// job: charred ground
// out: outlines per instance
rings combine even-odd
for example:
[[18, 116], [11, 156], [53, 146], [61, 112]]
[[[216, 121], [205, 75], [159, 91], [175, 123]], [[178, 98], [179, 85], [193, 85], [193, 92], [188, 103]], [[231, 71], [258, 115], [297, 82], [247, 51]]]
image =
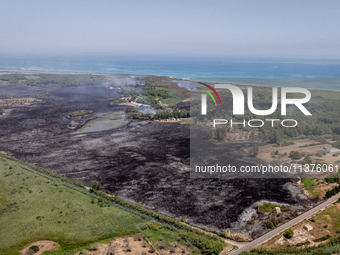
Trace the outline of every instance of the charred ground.
[[[39, 94], [48, 92], [49, 96], [39, 98], [44, 101], [31, 105], [6, 108], [6, 115], [0, 119], [0, 150], [31, 163], [35, 163], [54, 172], [89, 185], [94, 180], [99, 180], [105, 189], [117, 195], [152, 208], [162, 213], [177, 217], [185, 216], [191, 224], [220, 229], [231, 228], [233, 222], [238, 221], [240, 214], [258, 200], [269, 200], [293, 204], [304, 204], [307, 208], [311, 201], [298, 198], [285, 188], [286, 179], [237, 179], [231, 180], [209, 179], [191, 179], [188, 167], [190, 163], [190, 126], [176, 123], [162, 123], [149, 121], [133, 120], [128, 124], [120, 128], [81, 135], [67, 135], [70, 131], [70, 122], [75, 121], [81, 126], [93, 119], [104, 115], [124, 112], [128, 106], [112, 104], [111, 98], [118, 96], [116, 89], [109, 89], [105, 86], [67, 87], [52, 86], [30, 87], [16, 84], [0, 85], [0, 95], [4, 98], [35, 97]], [[232, 147], [225, 145], [225, 151], [236, 151], [245, 146], [251, 146], [259, 141], [235, 142]], [[94, 113], [75, 118], [68, 113], [85, 109]], [[237, 162], [247, 156], [240, 154], [230, 153], [230, 163]]]

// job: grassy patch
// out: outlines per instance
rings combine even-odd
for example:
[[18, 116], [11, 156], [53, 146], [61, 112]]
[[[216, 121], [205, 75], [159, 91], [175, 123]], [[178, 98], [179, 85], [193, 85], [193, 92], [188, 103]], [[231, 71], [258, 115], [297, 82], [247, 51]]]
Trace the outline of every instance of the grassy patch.
[[304, 188], [308, 190], [309, 191], [313, 191], [317, 186], [313, 181], [313, 179], [311, 178], [306, 178], [304, 179], [303, 180], [303, 184]]
[[322, 212], [316, 216], [316, 222], [317, 222], [321, 225], [325, 224], [329, 224], [329, 226], [327, 229], [332, 232], [333, 230], [334, 232], [339, 229], [340, 229], [340, 218], [339, 209], [337, 209], [337, 206], [333, 206], [331, 207], [326, 209]]
[[8, 191], [6, 183], [4, 181], [0, 181], [0, 214], [1, 216], [1, 212], [7, 208], [11, 203], [11, 199], [8, 193]]
[[92, 241], [111, 237], [129, 235], [138, 232], [136, 225], [145, 221], [139, 216], [112, 205], [109, 207], [101, 207], [96, 203], [91, 203], [92, 199], [91, 197], [70, 188], [57, 181], [53, 181], [23, 169], [14, 165], [10, 170], [8, 166], [9, 160], [0, 158], [0, 181], [1, 179], [0, 191], [1, 207], [5, 201], [5, 208], [1, 211], [0, 224], [1, 228], [0, 235], [0, 254], [14, 254], [24, 246], [35, 241], [44, 239], [56, 241], [64, 248], [68, 248], [77, 247]]
[[79, 111], [71, 112], [70, 115], [71, 117], [82, 116], [87, 114], [91, 114], [94, 112], [91, 110], [81, 110]]
[[280, 211], [285, 211], [289, 208], [285, 206], [279, 206], [268, 203], [264, 203], [264, 204], [258, 207], [258, 209], [257, 209], [259, 213], [269, 212], [267, 213], [269, 213], [273, 211], [275, 207], [278, 207], [282, 210]]
[[281, 146], [283, 147], [286, 146], [294, 145], [294, 142], [290, 141], [284, 141]]
[[[143, 233], [148, 240], [156, 246], [156, 248], [160, 249], [160, 246], [163, 242], [165, 250], [166, 249], [170, 249], [171, 245], [172, 242], [176, 242], [182, 245], [187, 246], [187, 242], [183, 239], [181, 237], [177, 232], [171, 231], [167, 229], [154, 230], [152, 229], [148, 229], [144, 231], [143, 232]], [[196, 252], [192, 254], [200, 254], [197, 249], [193, 249], [197, 251]], [[196, 247], [191, 247], [194, 248]]]
[[171, 107], [174, 106], [179, 103], [183, 101], [186, 98], [183, 98], [183, 94], [180, 92], [182, 91], [172, 90], [168, 92], [169, 96], [168, 98], [164, 99], [161, 100], [162, 103], [167, 105]]
[[122, 117], [118, 115], [113, 115], [115, 116], [111, 116], [110, 119], [111, 120], [118, 120], [122, 118]]
[[160, 98], [162, 104], [168, 105], [170, 107], [174, 106], [179, 103], [181, 102], [188, 97], [190, 97], [190, 92], [182, 88], [178, 88], [178, 85], [175, 83], [169, 82], [165, 82], [167, 83], [161, 83], [160, 86], [155, 87], [159, 90], [163, 90], [167, 93], [167, 97], [165, 98]]
[[[99, 241], [110, 241], [111, 237], [130, 235], [147, 229], [160, 232], [165, 235], [174, 235], [184, 240], [190, 248], [199, 252], [209, 249], [209, 254], [219, 254], [227, 244], [219, 237], [191, 227], [177, 220], [146, 209], [139, 205], [128, 202], [118, 197], [108, 196], [105, 192], [96, 190], [89, 192], [81, 183], [56, 175], [45, 169], [32, 165], [27, 164], [6, 155], [0, 154], [0, 180], [4, 179], [5, 184], [8, 188], [6, 192], [11, 200], [11, 204], [4, 209], [0, 218], [0, 226], [5, 226], [0, 233], [0, 254], [15, 254], [26, 245], [35, 241], [45, 239], [54, 241], [60, 244], [60, 249], [50, 254], [62, 254], [77, 251], [83, 248], [87, 249], [88, 244]], [[172, 239], [168, 236], [163, 237], [165, 238]], [[14, 224], [5, 224], [9, 222]]]

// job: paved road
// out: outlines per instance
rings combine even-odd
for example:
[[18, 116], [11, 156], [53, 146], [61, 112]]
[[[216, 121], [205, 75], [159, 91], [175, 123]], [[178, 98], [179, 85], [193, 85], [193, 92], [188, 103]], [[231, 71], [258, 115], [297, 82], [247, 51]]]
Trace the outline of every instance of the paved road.
[[332, 197], [326, 201], [312, 209], [306, 212], [286, 223], [278, 227], [255, 240], [243, 246], [231, 253], [232, 255], [236, 255], [241, 253], [242, 251], [246, 251], [251, 249], [269, 240], [280, 233], [305, 219], [321, 210], [330, 205], [336, 201], [340, 198], [340, 194], [336, 194], [338, 195]]

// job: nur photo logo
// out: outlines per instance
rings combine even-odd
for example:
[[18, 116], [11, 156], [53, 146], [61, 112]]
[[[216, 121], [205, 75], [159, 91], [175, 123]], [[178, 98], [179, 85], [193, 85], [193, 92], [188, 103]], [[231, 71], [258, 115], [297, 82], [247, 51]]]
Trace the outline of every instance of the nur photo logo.
[[[295, 87], [283, 87], [281, 90], [281, 100], [280, 104], [281, 108], [281, 116], [287, 116], [287, 106], [294, 105], [306, 116], [312, 115], [303, 104], [307, 103], [311, 98], [311, 94], [308, 89]], [[211, 90], [217, 97], [222, 107], [222, 100], [216, 89], [226, 89], [231, 92], [232, 96], [233, 115], [245, 115], [245, 97], [241, 88], [231, 84], [215, 84], [214, 87], [200, 82], [199, 84], [203, 85]], [[250, 112], [255, 115], [262, 116], [267, 116], [277, 111], [279, 98], [278, 93], [278, 87], [272, 87], [272, 101], [270, 109], [256, 109], [254, 105], [253, 96], [253, 88], [248, 85], [247, 92], [247, 105]], [[199, 87], [197, 88], [206, 93], [201, 94], [201, 115], [207, 115], [207, 94], [211, 97], [217, 107], [217, 103], [212, 93], [208, 90], [204, 88]], [[270, 122], [272, 127], [274, 127], [274, 123], [281, 120], [279, 119], [252, 119], [247, 121], [248, 127], [262, 127], [265, 122]], [[299, 123], [294, 119], [285, 119], [280, 121], [283, 127], [295, 127]], [[228, 119], [213, 119], [213, 126], [225, 124], [229, 123]], [[288, 94], [292, 94], [294, 93], [304, 94], [304, 98], [288, 98]], [[246, 126], [246, 121], [244, 118], [243, 122], [234, 122], [230, 120], [230, 126], [237, 125], [235, 124]], [[291, 123], [292, 121], [294, 125], [289, 125], [286, 123]], [[261, 124], [254, 125], [255, 121], [256, 122]]]

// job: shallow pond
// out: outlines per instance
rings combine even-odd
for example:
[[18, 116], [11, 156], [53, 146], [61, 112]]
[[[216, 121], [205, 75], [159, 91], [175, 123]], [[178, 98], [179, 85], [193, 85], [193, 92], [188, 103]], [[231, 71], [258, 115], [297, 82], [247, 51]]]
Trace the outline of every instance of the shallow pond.
[[95, 132], [108, 130], [117, 128], [121, 127], [125, 125], [130, 121], [126, 120], [125, 119], [125, 114], [116, 115], [118, 114], [114, 115], [109, 115], [97, 118], [87, 123], [81, 128], [74, 132], [70, 133], [71, 134], [79, 134]]

